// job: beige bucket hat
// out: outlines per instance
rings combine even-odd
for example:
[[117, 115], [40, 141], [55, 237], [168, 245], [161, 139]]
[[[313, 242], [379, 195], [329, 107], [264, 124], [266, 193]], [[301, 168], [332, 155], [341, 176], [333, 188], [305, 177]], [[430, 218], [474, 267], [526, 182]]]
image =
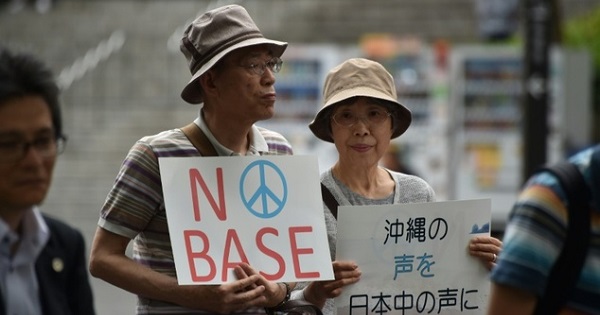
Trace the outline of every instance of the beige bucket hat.
[[265, 38], [244, 7], [237, 5], [228, 5], [211, 10], [204, 13], [187, 26], [180, 44], [180, 49], [186, 58], [192, 77], [181, 93], [181, 97], [187, 102], [193, 104], [198, 104], [203, 102], [201, 90], [197, 82], [198, 78], [213, 66], [229, 52], [244, 47], [262, 44], [271, 45], [274, 56], [280, 57], [287, 47], [288, 43]]
[[363, 96], [376, 98], [389, 102], [392, 109], [393, 128], [392, 139], [397, 137], [404, 133], [410, 125], [412, 120], [412, 116], [410, 110], [406, 107], [398, 102], [395, 84], [392, 76], [380, 63], [370, 60], [362, 58], [352, 58], [333, 68], [328, 74], [325, 81], [323, 94], [324, 98], [324, 105], [317, 113], [314, 119], [308, 126], [316, 137], [325, 141], [332, 142], [330, 124], [330, 114], [335, 105], [341, 101], [357, 96]]

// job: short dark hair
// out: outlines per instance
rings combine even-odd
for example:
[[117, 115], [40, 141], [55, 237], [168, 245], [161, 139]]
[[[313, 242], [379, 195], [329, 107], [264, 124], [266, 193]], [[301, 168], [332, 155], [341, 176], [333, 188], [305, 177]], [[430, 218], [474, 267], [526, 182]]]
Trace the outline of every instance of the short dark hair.
[[25, 53], [14, 53], [8, 50], [6, 47], [0, 46], [0, 105], [13, 99], [28, 96], [38, 96], [44, 99], [50, 110], [55, 136], [56, 138], [63, 137], [62, 122], [59, 99], [60, 90], [56, 83], [53, 73], [43, 62], [31, 54]]

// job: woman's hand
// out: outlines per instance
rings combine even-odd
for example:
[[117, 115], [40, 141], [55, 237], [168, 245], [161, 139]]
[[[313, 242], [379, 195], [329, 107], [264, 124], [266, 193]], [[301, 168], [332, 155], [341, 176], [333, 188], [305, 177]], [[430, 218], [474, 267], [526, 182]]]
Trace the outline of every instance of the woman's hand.
[[484, 264], [490, 271], [496, 264], [497, 257], [500, 253], [502, 248], [502, 242], [498, 239], [488, 236], [478, 236], [470, 240], [469, 247], [469, 252], [471, 256], [478, 257]]
[[342, 293], [343, 287], [358, 282], [362, 274], [356, 263], [349, 261], [335, 261], [332, 263], [334, 272], [335, 279], [327, 281], [315, 281], [310, 283], [305, 289], [304, 294], [305, 299], [321, 308], [324, 306], [326, 299], [337, 297]]

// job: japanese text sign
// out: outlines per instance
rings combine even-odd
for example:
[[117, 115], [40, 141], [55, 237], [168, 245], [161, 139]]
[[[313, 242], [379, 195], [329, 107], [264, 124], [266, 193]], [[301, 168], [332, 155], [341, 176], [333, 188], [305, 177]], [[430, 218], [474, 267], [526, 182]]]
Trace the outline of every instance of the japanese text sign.
[[329, 280], [334, 279], [324, 219], [317, 158], [308, 156], [263, 156], [259, 157], [186, 157], [160, 158], [159, 162], [170, 236], [179, 284], [220, 284], [237, 280], [232, 270], [241, 262], [247, 262], [270, 281], [298, 281]]
[[486, 314], [490, 285], [487, 270], [481, 260], [468, 254], [469, 240], [475, 236], [490, 235], [491, 201], [486, 199], [377, 206], [343, 206], [339, 208], [338, 221], [336, 260], [351, 260], [356, 262], [362, 272], [361, 281], [345, 288], [341, 296], [335, 299], [338, 314], [465, 314]]

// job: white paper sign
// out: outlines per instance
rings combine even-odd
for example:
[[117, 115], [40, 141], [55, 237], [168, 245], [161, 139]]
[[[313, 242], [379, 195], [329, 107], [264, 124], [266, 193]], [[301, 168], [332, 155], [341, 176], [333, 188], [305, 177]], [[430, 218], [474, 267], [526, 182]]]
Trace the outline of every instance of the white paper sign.
[[335, 300], [338, 314], [486, 314], [490, 286], [488, 271], [480, 260], [468, 254], [468, 240], [477, 235], [490, 235], [491, 201], [486, 199], [378, 206], [339, 206], [336, 260], [354, 260], [362, 272], [361, 281], [345, 288], [342, 295]]
[[328, 244], [320, 188], [317, 157], [305, 156], [262, 156], [258, 157], [206, 157], [160, 158], [159, 162], [170, 236], [179, 284], [221, 284], [236, 280], [233, 269], [239, 262], [247, 262], [270, 281], [298, 281], [329, 280], [334, 278]]

